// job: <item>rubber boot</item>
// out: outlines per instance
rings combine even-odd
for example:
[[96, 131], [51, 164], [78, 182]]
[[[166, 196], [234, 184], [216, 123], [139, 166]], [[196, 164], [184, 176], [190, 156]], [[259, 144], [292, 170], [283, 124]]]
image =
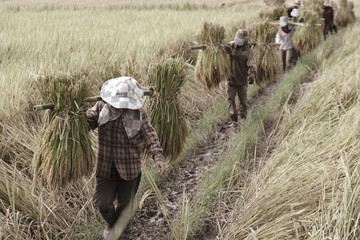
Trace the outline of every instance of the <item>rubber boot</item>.
[[237, 114], [233, 114], [231, 115], [231, 119], [233, 122], [237, 122], [238, 121], [238, 117]]
[[246, 111], [242, 111], [240, 112], [240, 116], [242, 119], [246, 119], [247, 115], [247, 112]]

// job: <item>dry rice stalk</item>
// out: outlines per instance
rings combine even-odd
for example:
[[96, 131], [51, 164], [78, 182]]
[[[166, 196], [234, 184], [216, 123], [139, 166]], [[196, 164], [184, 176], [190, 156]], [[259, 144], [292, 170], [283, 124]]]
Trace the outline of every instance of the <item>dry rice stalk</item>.
[[280, 6], [285, 4], [285, 0], [264, 0], [265, 4], [268, 6]]
[[150, 84], [154, 86], [157, 94], [150, 99], [149, 108], [149, 115], [152, 124], [156, 130], [163, 150], [164, 157], [168, 158], [170, 162], [174, 162], [182, 151], [184, 147], [185, 140], [188, 135], [188, 128], [183, 111], [179, 103], [178, 97], [180, 93], [181, 88], [185, 82], [185, 70], [184, 72], [185, 63], [180, 59], [167, 59], [169, 60], [164, 60], [153, 66], [150, 72]]
[[[316, 48], [320, 43], [322, 39], [322, 34], [321, 29], [320, 27], [312, 26], [298, 26], [293, 38], [295, 48], [300, 51], [300, 52], [305, 53], [309, 52]], [[306, 10], [303, 15], [304, 21], [307, 24], [315, 24], [319, 22], [320, 17], [317, 12], [312, 11], [310, 10]]]
[[356, 18], [354, 10], [354, 3], [351, 1], [349, 1], [347, 7], [347, 8], [349, 12], [350, 18], [350, 22], [351, 24], [355, 22], [356, 20]]
[[348, 6], [348, 1], [346, 0], [339, 0], [339, 7], [342, 8], [347, 8]]
[[324, 1], [325, 0], [303, 0], [305, 1], [301, 1], [305, 8], [307, 8], [312, 5], [314, 5], [319, 6], [319, 7], [323, 5]]
[[347, 0], [341, 0], [339, 3], [339, 7], [335, 13], [334, 22], [337, 27], [341, 29], [355, 22], [356, 19], [354, 11], [353, 12], [354, 4], [351, 2], [347, 2]]
[[273, 21], [278, 21], [281, 16], [285, 16], [287, 15], [286, 8], [284, 6], [280, 6], [280, 7], [273, 8], [262, 10], [259, 14], [259, 18], [264, 19], [268, 18], [269, 19]]
[[208, 47], [204, 50], [199, 52], [195, 70], [195, 75], [198, 80], [205, 86], [209, 89], [218, 87], [219, 83], [223, 80], [227, 79], [230, 73], [230, 65], [228, 56], [227, 56], [223, 47], [220, 46], [223, 41], [225, 36], [225, 31], [224, 27], [217, 24], [205, 22], [201, 34], [201, 44], [204, 44]]
[[347, 4], [347, 8], [351, 11], [355, 10], [354, 9], [354, 3], [351, 1], [350, 0]]
[[255, 84], [261, 87], [265, 87], [266, 83], [272, 82], [276, 80], [278, 74], [282, 72], [281, 65], [281, 60], [278, 53], [277, 49], [273, 43], [276, 35], [277, 30], [277, 26], [270, 23], [270, 19], [263, 22], [255, 25], [250, 29], [249, 33], [251, 42], [255, 42], [256, 44], [253, 49], [256, 56], [257, 64], [257, 73], [256, 77]]
[[360, 139], [360, 82], [358, 78], [360, 71], [358, 64], [354, 63], [354, 55], [349, 53], [359, 54], [358, 43], [360, 39], [360, 27], [355, 27], [356, 31], [352, 31], [351, 36], [348, 31], [345, 36], [351, 40], [338, 49], [324, 62], [315, 81], [307, 86], [306, 90], [290, 114], [284, 114], [273, 137], [268, 138], [269, 146], [274, 146], [264, 165], [241, 193], [242, 198], [238, 200], [223, 229], [224, 235], [221, 239], [231, 240], [238, 239], [359, 239], [360, 233], [359, 223], [360, 211], [360, 176], [359, 171]]
[[50, 113], [48, 121], [41, 134], [33, 159], [34, 177], [38, 173], [46, 179], [49, 186], [54, 189], [66, 187], [68, 183], [75, 181], [92, 172], [95, 155], [91, 145], [87, 121], [83, 113], [84, 110], [81, 104], [85, 97], [91, 95], [89, 92], [89, 84], [83, 76], [79, 78], [63, 75], [60, 76], [50, 76], [39, 79], [37, 82], [44, 102], [53, 103], [55, 106], [54, 110]]
[[307, 6], [306, 10], [310, 10], [316, 13], [319, 17], [320, 18], [322, 17], [323, 9], [321, 8], [322, 4], [322, 2], [318, 4], [311, 4], [308, 8]]

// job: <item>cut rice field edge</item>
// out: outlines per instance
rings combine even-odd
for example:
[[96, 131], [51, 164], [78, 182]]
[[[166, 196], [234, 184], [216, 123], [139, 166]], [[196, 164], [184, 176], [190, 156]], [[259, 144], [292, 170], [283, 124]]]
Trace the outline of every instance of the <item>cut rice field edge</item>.
[[[193, 199], [198, 190], [199, 184], [206, 173], [214, 171], [214, 168], [226, 149], [227, 142], [236, 131], [239, 131], [244, 120], [240, 121], [237, 127], [232, 126], [230, 119], [222, 117], [214, 126], [205, 139], [199, 142], [197, 146], [190, 149], [186, 154], [183, 160], [172, 166], [164, 178], [158, 179], [157, 185], [162, 195], [163, 202], [154, 199], [158, 198], [152, 190], [144, 192], [141, 202], [141, 207], [135, 214], [133, 219], [120, 239], [131, 239], [135, 238], [146, 239], [156, 239], [162, 236], [173, 237], [178, 240], [183, 233], [173, 234], [179, 230], [171, 230], [170, 225], [177, 226], [178, 221], [181, 202], [185, 200], [184, 205]], [[251, 111], [255, 108], [264, 103], [276, 87], [276, 83], [272, 83], [268, 88], [264, 89], [253, 88], [249, 102]], [[223, 103], [222, 106], [227, 112], [226, 102], [222, 99]], [[228, 116], [226, 111], [225, 116]], [[186, 209], [181, 209], [186, 212]]]
[[[336, 48], [328, 59], [322, 62], [313, 82], [303, 85], [300, 89], [302, 93], [298, 103], [293, 107], [287, 107], [281, 115], [281, 120], [272, 135], [267, 137], [267, 151], [260, 161], [265, 162], [242, 190], [237, 186], [231, 189], [234, 193], [225, 193], [222, 201], [230, 197], [239, 201], [233, 201], [231, 212], [227, 215], [218, 216], [219, 224], [223, 235], [220, 239], [258, 239], [358, 239], [359, 234], [358, 221], [352, 219], [359, 219], [358, 195], [359, 118], [358, 112], [359, 104], [358, 58], [359, 54], [357, 43], [360, 28], [357, 26], [342, 33], [340, 40], [335, 42]], [[353, 41], [340, 45], [336, 43], [344, 43], [348, 38]]]
[[[303, 82], [311, 80], [310, 76], [316, 72], [319, 65], [326, 56], [327, 58], [334, 47], [338, 46], [339, 41], [339, 37], [335, 37], [321, 44], [317, 49], [303, 57], [295, 68], [287, 74], [285, 74], [273, 94], [267, 99], [267, 103], [255, 110], [244, 123], [241, 127], [241, 131], [233, 136], [228, 143], [227, 150], [219, 160], [213, 171], [211, 171], [200, 180], [201, 184], [198, 191], [188, 206], [189, 215], [187, 223], [189, 239], [212, 239], [210, 238], [219, 239], [214, 236], [207, 236], [212, 226], [214, 232], [216, 231], [217, 221], [212, 221], [215, 209], [218, 209], [217, 199], [222, 192], [238, 183], [235, 179], [240, 177], [240, 182], [245, 180], [241, 177], [250, 170], [255, 168], [258, 164], [254, 162], [254, 153], [264, 151], [260, 148], [262, 144], [257, 142], [265, 135], [276, 125], [276, 116], [279, 116], [282, 109], [289, 101], [295, 102], [296, 94], [293, 94], [293, 90]], [[231, 201], [228, 206], [231, 206]]]
[[[157, 184], [163, 200], [162, 202], [154, 201], [156, 194], [148, 192], [146, 197], [142, 199], [141, 208], [135, 215], [122, 239], [130, 238], [155, 239], [160, 236], [167, 236], [173, 239], [204, 239], [215, 238], [218, 230], [216, 226], [214, 209], [217, 207], [219, 194], [239, 180], [236, 176], [243, 171], [248, 173], [262, 164], [248, 161], [254, 158], [253, 153], [255, 147], [260, 154], [262, 144], [260, 140], [275, 126], [278, 119], [273, 119], [281, 110], [283, 106], [289, 102], [296, 102], [296, 95], [292, 91], [302, 82], [311, 80], [308, 75], [315, 72], [321, 58], [328, 55], [323, 53], [325, 47], [323, 43], [318, 49], [304, 57], [292, 72], [285, 75], [277, 88], [275, 84], [268, 88], [260, 90], [250, 101], [252, 109], [247, 120], [242, 122], [238, 128], [239, 132], [235, 133], [229, 126], [228, 120], [222, 120], [216, 126], [216, 130], [214, 136], [209, 136], [205, 143], [200, 145], [193, 150], [184, 161], [173, 167], [164, 179], [159, 180]], [[326, 47], [334, 46], [337, 42], [335, 38], [331, 43], [327, 43]]]

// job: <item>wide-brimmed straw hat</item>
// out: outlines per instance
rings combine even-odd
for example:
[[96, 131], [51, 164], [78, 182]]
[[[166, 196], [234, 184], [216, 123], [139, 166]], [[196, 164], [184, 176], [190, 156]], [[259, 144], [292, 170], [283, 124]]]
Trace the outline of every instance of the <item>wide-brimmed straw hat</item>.
[[131, 110], [139, 109], [142, 107], [144, 96], [144, 92], [142, 88], [136, 80], [131, 77], [126, 76], [122, 77], [116, 78], [108, 80], [104, 83], [101, 89], [100, 95], [103, 100], [115, 108], [120, 109], [133, 109]]
[[246, 30], [242, 29], [238, 29], [235, 36], [234, 41], [235, 44], [239, 46], [243, 46], [246, 40], [247, 40], [248, 32]]
[[300, 10], [295, 8], [294, 8], [291, 13], [291, 16], [294, 17], [299, 17], [300, 15]]
[[279, 25], [282, 27], [284, 27], [288, 25], [288, 20], [286, 16], [281, 16], [279, 21]]

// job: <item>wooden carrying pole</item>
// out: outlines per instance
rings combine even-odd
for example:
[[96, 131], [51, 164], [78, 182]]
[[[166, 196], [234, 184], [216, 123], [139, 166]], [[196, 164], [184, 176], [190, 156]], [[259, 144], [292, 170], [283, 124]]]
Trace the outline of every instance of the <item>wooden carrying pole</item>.
[[[323, 25], [320, 23], [315, 24], [303, 23], [296, 23], [291, 21], [287, 22], [291, 25], [301, 26], [310, 27], [314, 26], [316, 27], [320, 27]], [[272, 25], [280, 25], [276, 22], [271, 22]]]
[[[190, 50], [199, 50], [199, 49], [203, 50], [207, 48], [207, 46], [205, 45], [194, 45], [196, 46], [192, 46], [191, 45]], [[256, 46], [256, 43], [247, 43], [251, 46]], [[224, 45], [220, 44], [220, 46], [224, 47]]]
[[317, 24], [300, 23], [297, 23], [289, 22], [289, 24], [300, 26], [310, 27], [311, 26], [321, 27], [323, 25], [319, 23]]
[[206, 49], [206, 45], [198, 45], [196, 46], [191, 46], [190, 48], [191, 50], [195, 50], [202, 49], [200, 50]]
[[[40, 111], [48, 109], [53, 110], [54, 108], [54, 104], [46, 104], [42, 105], [37, 105], [33, 106], [33, 111], [37, 112]], [[101, 96], [91, 96], [93, 97], [88, 97], [84, 99], [84, 102], [95, 102], [100, 101], [102, 100]], [[154, 89], [152, 88], [148, 89], [150, 90], [145, 90], [144, 93], [145, 96], [152, 96], [154, 93]]]

